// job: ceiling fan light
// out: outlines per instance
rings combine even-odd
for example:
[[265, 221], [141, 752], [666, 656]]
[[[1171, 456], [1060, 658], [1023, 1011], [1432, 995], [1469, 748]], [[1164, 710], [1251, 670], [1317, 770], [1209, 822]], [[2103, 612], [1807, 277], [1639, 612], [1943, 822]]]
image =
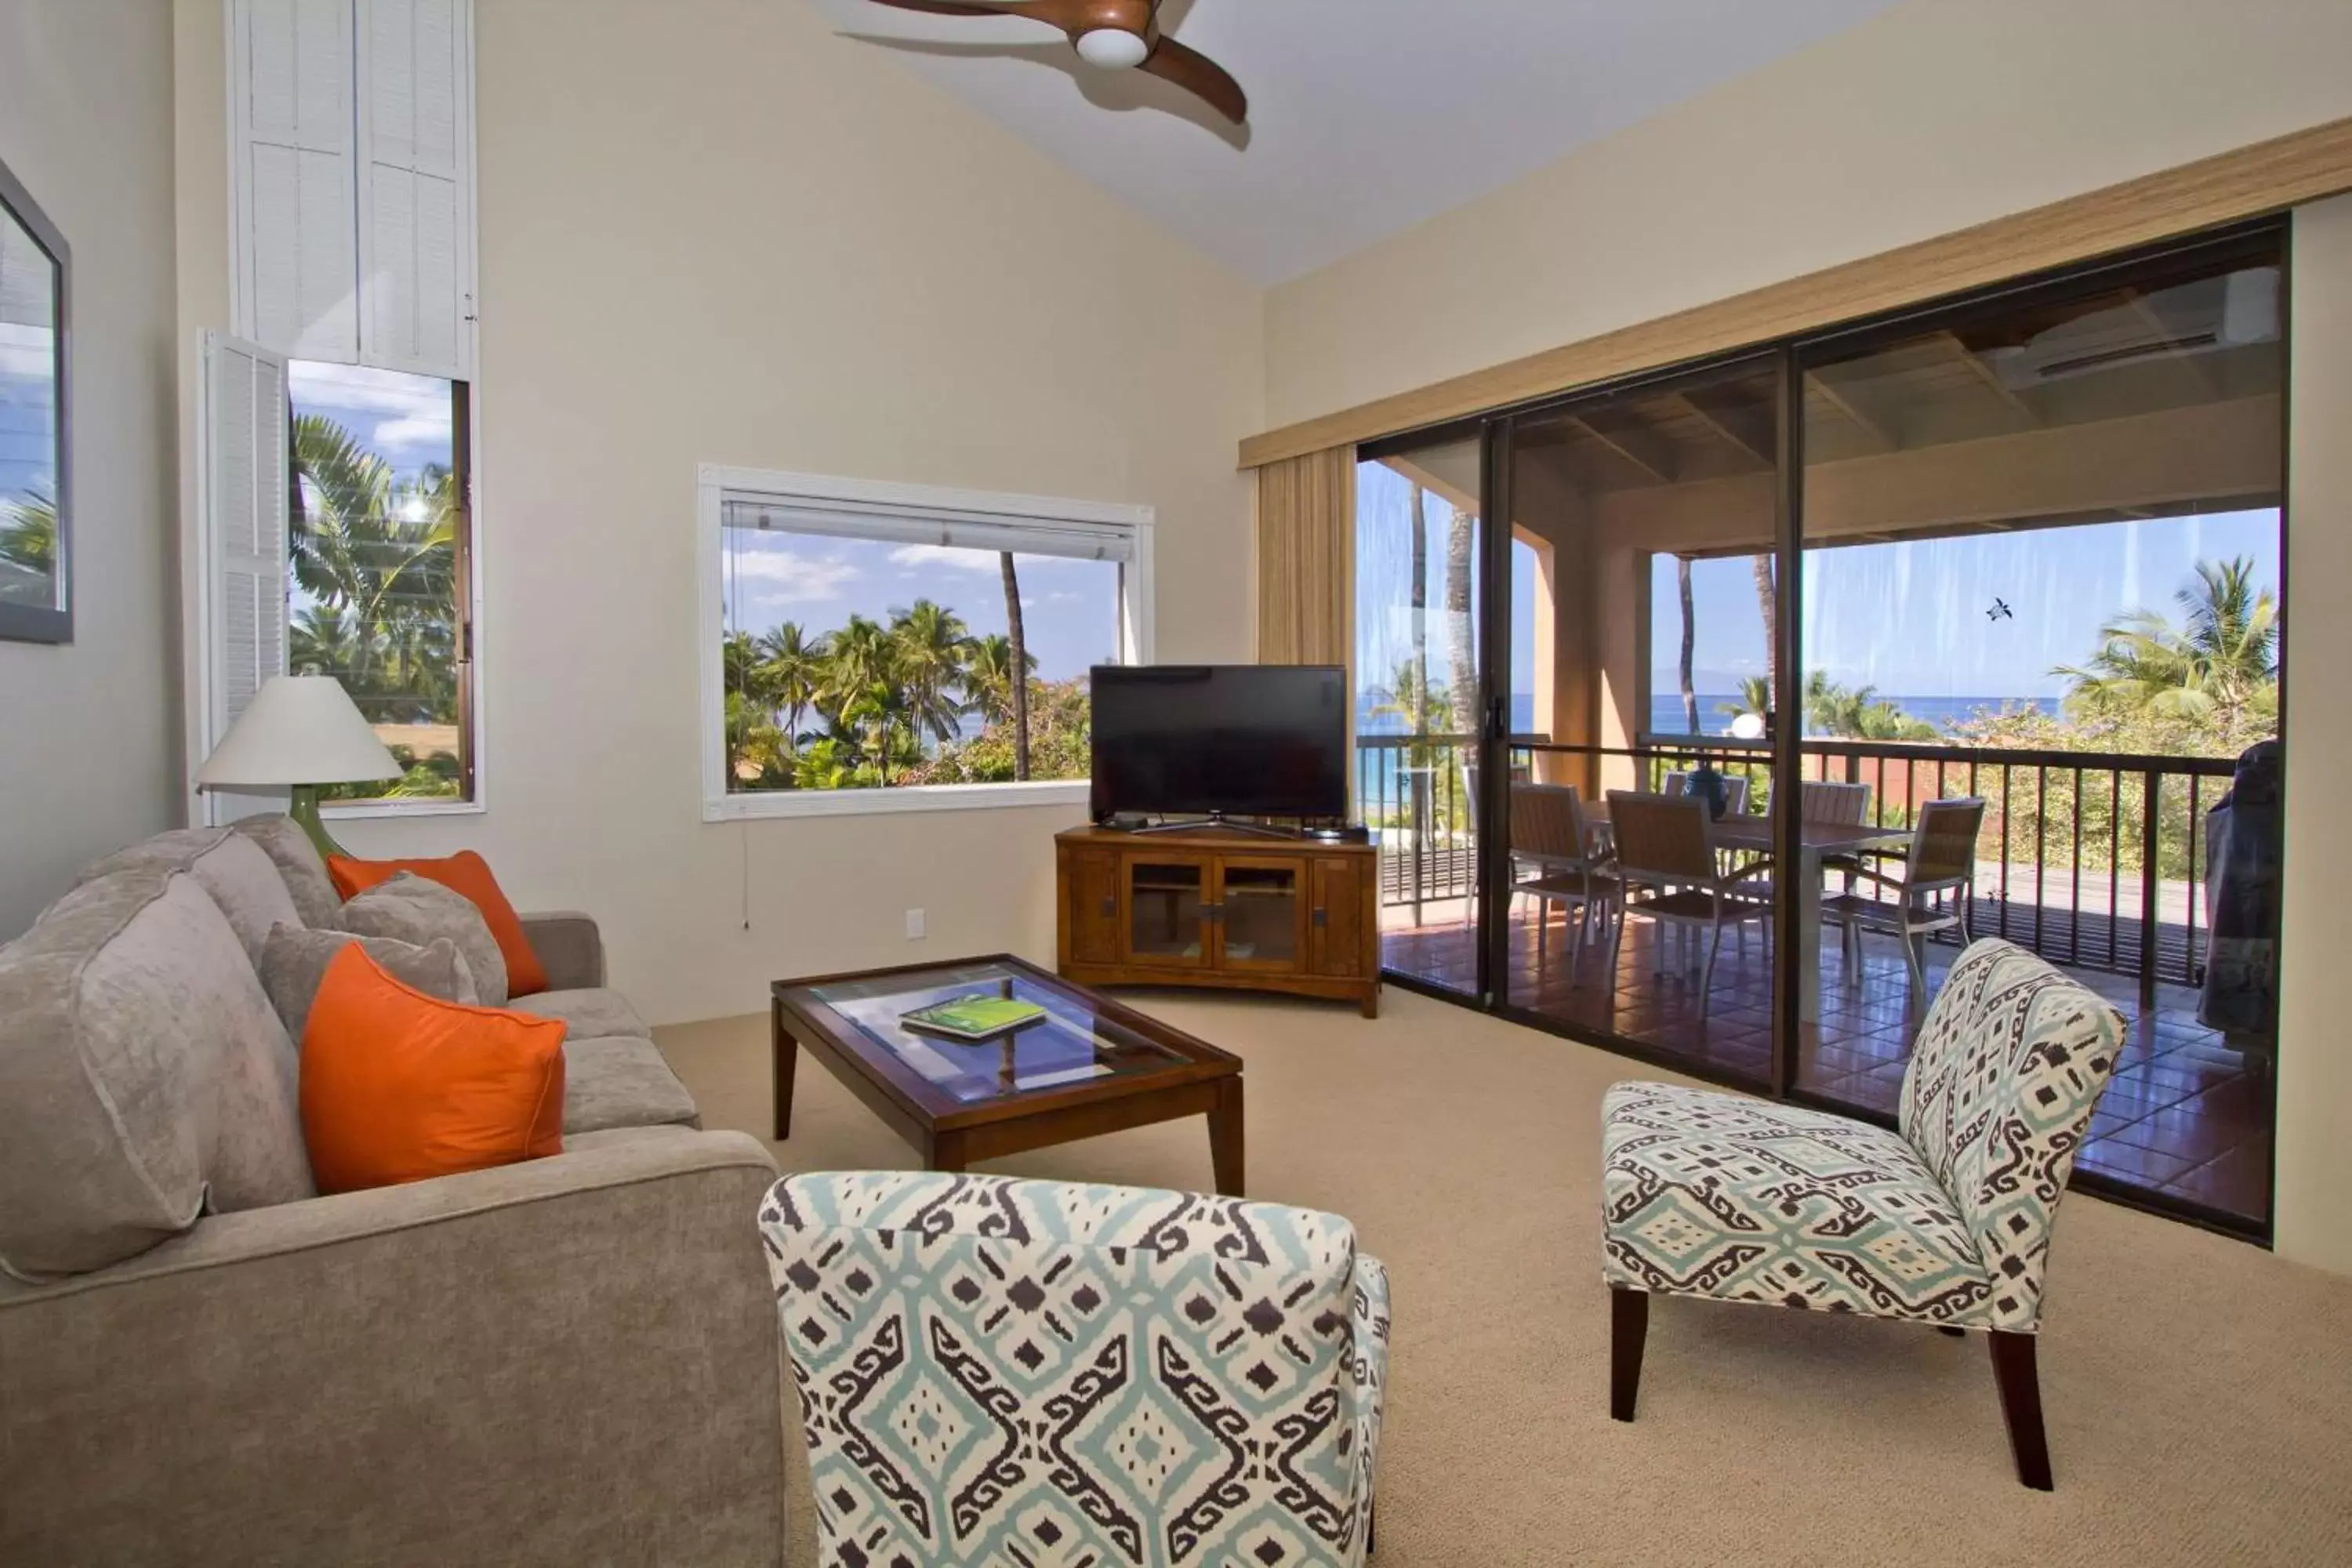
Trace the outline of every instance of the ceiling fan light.
[[1075, 43], [1079, 56], [1089, 64], [1103, 69], [1128, 69], [1139, 66], [1150, 55], [1150, 47], [1145, 38], [1137, 34], [1116, 28], [1098, 28], [1082, 34]]

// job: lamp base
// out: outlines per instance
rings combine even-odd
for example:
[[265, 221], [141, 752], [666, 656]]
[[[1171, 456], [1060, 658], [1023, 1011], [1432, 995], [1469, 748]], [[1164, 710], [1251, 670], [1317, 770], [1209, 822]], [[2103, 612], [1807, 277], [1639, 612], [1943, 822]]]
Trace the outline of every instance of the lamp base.
[[289, 816], [303, 829], [323, 858], [341, 856], [348, 858], [349, 853], [328, 834], [319, 811], [318, 786], [308, 784], [292, 785]]

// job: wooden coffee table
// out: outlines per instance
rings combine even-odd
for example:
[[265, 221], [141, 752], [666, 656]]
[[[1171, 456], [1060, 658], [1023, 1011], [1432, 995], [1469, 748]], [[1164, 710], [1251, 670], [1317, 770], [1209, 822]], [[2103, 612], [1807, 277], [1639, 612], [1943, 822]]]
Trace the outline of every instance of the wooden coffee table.
[[[927, 1169], [957, 1173], [974, 1162], [1192, 1115], [1208, 1117], [1215, 1188], [1223, 1196], [1244, 1195], [1243, 1063], [1238, 1058], [1013, 956], [995, 956], [777, 982], [772, 986], [776, 1140], [788, 1140], [796, 1057], [805, 1047], [865, 1104], [923, 1154]], [[971, 1046], [900, 1027], [899, 1015], [933, 1003], [976, 993], [1015, 997], [1047, 1008], [1047, 1019], [999, 1039]]]

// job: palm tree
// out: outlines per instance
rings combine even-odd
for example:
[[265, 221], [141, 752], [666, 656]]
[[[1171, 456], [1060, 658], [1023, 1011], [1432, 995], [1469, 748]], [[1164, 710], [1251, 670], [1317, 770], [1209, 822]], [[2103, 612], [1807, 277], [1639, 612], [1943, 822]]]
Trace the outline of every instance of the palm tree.
[[[1777, 674], [1777, 598], [1773, 556], [1759, 553], [1751, 557], [1751, 570], [1761, 617], [1765, 650], [1766, 687], [1769, 690]], [[1759, 716], [1766, 710], [1759, 709]]]
[[[965, 665], [962, 685], [969, 709], [989, 724], [1012, 722], [1014, 696], [1011, 639], [1003, 635], [992, 634], [974, 639]], [[1025, 675], [1034, 673], [1038, 664], [1034, 657], [1024, 655]]]
[[1011, 718], [1013, 729], [1015, 780], [1028, 781], [1031, 770], [1028, 682], [1024, 675], [1030, 666], [1025, 648], [1024, 617], [1014, 556], [1010, 551], [999, 553], [1008, 622], [1008, 668], [1022, 676], [1012, 682]]
[[1685, 718], [1685, 733], [1697, 733], [1699, 730], [1694, 679], [1695, 626], [1691, 560], [1684, 554], [1675, 557], [1681, 623], [1681, 632], [1678, 671], [1680, 694]]
[[815, 701], [822, 683], [828, 645], [824, 636], [810, 640], [799, 624], [786, 621], [758, 639], [756, 645], [761, 681], [782, 718], [787, 750], [796, 744], [803, 720]]
[[2100, 628], [2100, 647], [2084, 667], [2058, 666], [2052, 673], [2072, 679], [2068, 702], [2081, 709], [2120, 709], [2195, 720], [2221, 713], [2231, 715], [2259, 701], [2276, 680], [2277, 605], [2270, 590], [2254, 588], [2252, 561], [2242, 556], [2225, 563], [2199, 562], [2195, 581], [2174, 595], [2184, 619], [2178, 626], [2159, 612], [2137, 609]]
[[1435, 748], [1426, 737], [1444, 732], [1449, 716], [1450, 696], [1443, 686], [1432, 689], [1424, 685], [1425, 656], [1401, 662], [1394, 673], [1390, 692], [1371, 710], [1374, 715], [1398, 717], [1411, 739], [1406, 750], [1411, 765], [1424, 767], [1433, 764]]
[[856, 764], [853, 748], [839, 736], [826, 735], [811, 741], [795, 754], [791, 766], [796, 788], [822, 790], [849, 787], [853, 782]]
[[57, 551], [58, 521], [54, 498], [36, 488], [27, 491], [26, 499], [8, 504], [8, 520], [0, 525], [0, 559], [45, 578], [54, 574]]
[[1454, 733], [1474, 737], [1478, 731], [1476, 711], [1477, 680], [1471, 643], [1471, 566], [1475, 519], [1471, 511], [1455, 506], [1450, 519], [1447, 544], [1445, 602], [1449, 645], [1449, 679]]
[[1736, 718], [1751, 713], [1759, 719], [1767, 719], [1771, 711], [1774, 700], [1770, 678], [1764, 676], [1750, 676], [1741, 679], [1739, 694], [1737, 700], [1717, 705], [1719, 712]]
[[323, 416], [304, 415], [294, 420], [291, 562], [296, 584], [313, 600], [345, 610], [352, 618], [352, 635], [342, 651], [350, 662], [333, 668], [368, 717], [380, 721], [447, 721], [455, 716], [457, 528], [460, 505], [453, 473], [436, 465], [404, 485], [383, 458], [362, 447], [346, 429]]
[[1876, 696], [1874, 685], [1850, 689], [1831, 680], [1822, 670], [1810, 673], [1804, 692], [1804, 710], [1809, 725], [1815, 732], [1856, 739], [1906, 742], [1932, 741], [1941, 737], [1935, 725], [1903, 713], [1899, 707]]
[[926, 729], [942, 743], [955, 736], [965, 706], [950, 693], [959, 692], [964, 682], [973, 642], [962, 619], [929, 599], [918, 599], [910, 608], [896, 616], [891, 629], [898, 685], [903, 694], [909, 725], [918, 735]]

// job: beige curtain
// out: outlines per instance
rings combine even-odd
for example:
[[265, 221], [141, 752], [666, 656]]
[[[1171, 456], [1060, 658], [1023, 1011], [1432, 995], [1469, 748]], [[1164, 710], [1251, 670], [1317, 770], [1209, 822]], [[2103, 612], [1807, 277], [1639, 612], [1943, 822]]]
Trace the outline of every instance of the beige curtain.
[[1264, 664], [1353, 664], [1355, 448], [1347, 446], [1278, 462], [1258, 468], [1256, 513], [1257, 661]]

